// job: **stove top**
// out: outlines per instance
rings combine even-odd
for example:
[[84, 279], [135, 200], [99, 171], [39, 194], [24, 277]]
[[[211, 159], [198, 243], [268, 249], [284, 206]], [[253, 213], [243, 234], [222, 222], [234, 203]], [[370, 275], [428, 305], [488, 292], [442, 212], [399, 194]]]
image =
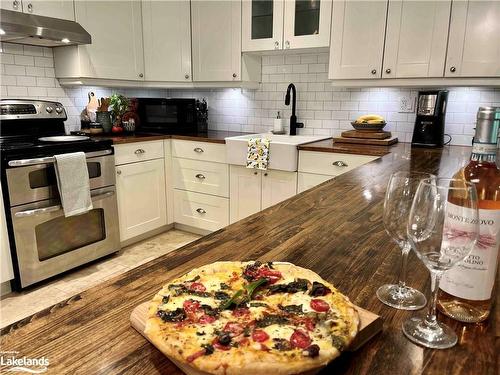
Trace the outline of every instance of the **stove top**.
[[110, 149], [113, 141], [89, 139], [72, 141], [52, 142], [40, 141], [39, 138], [44, 137], [65, 135], [65, 129], [64, 122], [67, 118], [65, 110], [61, 103], [37, 100], [10, 100], [0, 100], [0, 149], [3, 161], [8, 160], [52, 156], [57, 154], [82, 151], [89, 152]]

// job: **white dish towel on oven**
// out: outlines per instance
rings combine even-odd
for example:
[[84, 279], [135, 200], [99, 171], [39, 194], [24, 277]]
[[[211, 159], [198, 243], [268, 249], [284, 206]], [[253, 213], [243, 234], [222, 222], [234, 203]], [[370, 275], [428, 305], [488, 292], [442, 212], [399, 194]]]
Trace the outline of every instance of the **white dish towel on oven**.
[[90, 184], [85, 153], [83, 152], [70, 153], [55, 155], [55, 169], [58, 188], [65, 217], [73, 216], [85, 213], [93, 208], [90, 192]]

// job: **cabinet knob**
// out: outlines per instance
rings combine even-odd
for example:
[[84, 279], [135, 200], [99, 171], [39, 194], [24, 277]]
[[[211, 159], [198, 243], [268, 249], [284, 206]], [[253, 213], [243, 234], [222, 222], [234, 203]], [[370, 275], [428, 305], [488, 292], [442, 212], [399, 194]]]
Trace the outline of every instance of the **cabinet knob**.
[[384, 71], [388, 74], [392, 73], [391, 72], [391, 69], [389, 68], [388, 68]]
[[189, 75], [187, 73], [185, 76], [185, 79], [189, 79]]
[[202, 153], [205, 151], [202, 149], [203, 148], [197, 147], [193, 149], [193, 151], [198, 153]]
[[454, 73], [455, 71], [456, 73], [456, 68], [457, 67], [454, 66], [450, 67], [450, 72]]
[[206, 178], [203, 174], [198, 174], [194, 176], [197, 178], [203, 180]]
[[275, 49], [279, 49], [279, 41], [275, 41], [274, 46], [275, 44]]
[[19, 8], [19, 1], [15, 0], [13, 2], [13, 8], [14, 10], [18, 10]]
[[268, 176], [268, 173], [266, 172], [265, 171], [264, 176]]
[[237, 76], [236, 72], [235, 74], [234, 72], [232, 75], [233, 78], [236, 78]]
[[121, 173], [121, 170], [118, 170], [116, 171], [117, 175], [121, 175], [122, 171]]
[[371, 74], [375, 75], [377, 72], [377, 70], [376, 69], [372, 69], [371, 72]]
[[287, 41], [285, 41], [285, 48], [289, 49], [290, 47], [290, 43], [287, 39]]
[[133, 152], [137, 155], [142, 154], [144, 154], [146, 151], [144, 149], [138, 149]]
[[31, 13], [33, 12], [33, 6], [30, 2], [28, 5], [28, 12]]
[[139, 73], [139, 77], [142, 78], [144, 77], [144, 74], [143, 73]]
[[200, 214], [204, 214], [207, 212], [204, 210], [205, 209], [199, 208], [195, 210]]
[[348, 164], [343, 161], [336, 161], [331, 164], [338, 167], [348, 167]]
[[256, 171], [254, 171], [254, 175], [257, 175], [259, 173]]

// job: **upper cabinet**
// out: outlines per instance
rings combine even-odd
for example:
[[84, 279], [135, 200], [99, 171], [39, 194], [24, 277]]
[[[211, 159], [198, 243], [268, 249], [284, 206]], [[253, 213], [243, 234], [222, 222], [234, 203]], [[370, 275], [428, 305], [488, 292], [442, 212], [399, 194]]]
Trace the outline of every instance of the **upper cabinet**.
[[8, 10], [21, 12], [55, 18], [70, 20], [75, 21], [74, 4], [72, 0], [0, 0], [0, 8]]
[[333, 17], [332, 21], [329, 78], [334, 79], [370, 79], [381, 78], [382, 63], [387, 9], [387, 1], [335, 1], [333, 5]]
[[192, 48], [193, 76], [194, 81], [241, 81], [241, 1], [201, 1], [191, 1]]
[[144, 61], [142, 37], [142, 30], [141, 3], [134, 1], [124, 1], [119, 3], [115, 1], [75, 1], [75, 8], [76, 19], [92, 36], [92, 44], [79, 46], [58, 47], [54, 49], [56, 74], [58, 78], [88, 77], [106, 79], [135, 80], [144, 80]]
[[383, 78], [442, 77], [445, 63], [451, 0], [427, 1], [389, 0], [386, 37], [383, 66]]
[[283, 20], [284, 2], [281, 0], [242, 0], [242, 51], [260, 51], [278, 49], [283, 49]]
[[332, 0], [290, 0], [286, 1], [280, 0], [243, 0], [242, 5], [242, 51], [260, 51], [280, 49], [290, 49], [320, 47], [328, 47], [330, 43], [330, 33]]
[[296, 0], [285, 2], [284, 15], [284, 49], [293, 48], [329, 47], [330, 43], [330, 28], [331, 22], [332, 4], [331, 0]]
[[383, 79], [400, 78], [404, 79], [423, 78], [466, 77], [500, 77], [500, 1], [486, 1], [444, 0], [428, 1], [406, 0], [377, 0], [373, 1], [334, 1], [330, 57], [329, 79]]
[[145, 79], [152, 81], [191, 81], [191, 40], [190, 17], [190, 5], [189, 1], [166, 1], [142, 0], [142, 16], [145, 72]]
[[500, 1], [494, 0], [492, 1], [453, 1], [447, 57], [445, 72], [445, 77], [500, 77]]

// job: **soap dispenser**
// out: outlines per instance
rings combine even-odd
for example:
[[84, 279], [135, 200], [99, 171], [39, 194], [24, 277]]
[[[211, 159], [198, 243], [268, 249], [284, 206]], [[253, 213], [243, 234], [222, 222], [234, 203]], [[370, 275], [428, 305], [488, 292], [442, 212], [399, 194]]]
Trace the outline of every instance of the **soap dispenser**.
[[277, 112], [277, 116], [274, 120], [273, 133], [276, 134], [283, 134], [284, 132], [284, 122], [282, 118], [281, 119], [280, 111]]

